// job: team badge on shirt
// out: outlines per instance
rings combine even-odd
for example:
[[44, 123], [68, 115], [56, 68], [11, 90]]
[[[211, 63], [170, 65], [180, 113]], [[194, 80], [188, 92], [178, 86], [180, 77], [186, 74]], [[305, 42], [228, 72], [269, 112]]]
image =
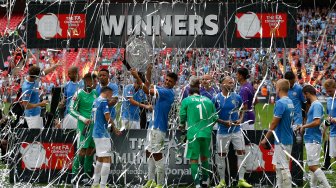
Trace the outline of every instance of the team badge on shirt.
[[298, 94], [295, 92], [293, 92], [293, 96], [296, 96]]

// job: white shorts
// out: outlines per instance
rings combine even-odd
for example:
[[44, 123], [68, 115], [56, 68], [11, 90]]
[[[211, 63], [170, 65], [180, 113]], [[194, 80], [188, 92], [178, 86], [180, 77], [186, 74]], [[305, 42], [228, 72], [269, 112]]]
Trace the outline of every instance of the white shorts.
[[29, 117], [25, 117], [25, 118], [27, 122], [28, 128], [33, 129], [43, 129], [43, 121], [42, 117], [38, 116], [33, 116]]
[[280, 144], [282, 145], [277, 144], [275, 145], [274, 146], [274, 152], [272, 160], [272, 164], [276, 166], [277, 169], [289, 169], [289, 162], [290, 158], [288, 157], [284, 151], [284, 150], [290, 154], [291, 154], [292, 149], [292, 145], [286, 145]]
[[245, 122], [241, 124], [241, 129], [246, 130], [255, 130], [254, 125], [255, 124], [250, 124], [247, 122]]
[[77, 129], [77, 124], [78, 120], [76, 118], [69, 114], [67, 114], [64, 118], [62, 122], [62, 128], [65, 129]]
[[125, 119], [124, 118], [121, 122], [122, 124], [122, 128], [120, 129], [140, 129], [140, 122], [138, 121], [132, 121]]
[[239, 131], [235, 133], [225, 134], [217, 134], [216, 139], [216, 140], [217, 153], [226, 153], [226, 155], [229, 151], [229, 146], [231, 141], [233, 145], [235, 150], [245, 150], [245, 143], [243, 135], [241, 131]]
[[315, 143], [305, 143], [305, 145], [307, 156], [307, 165], [309, 166], [313, 166], [321, 164], [319, 163], [321, 150], [321, 144]]
[[93, 137], [96, 148], [96, 156], [101, 157], [107, 157], [111, 156], [112, 152], [112, 149], [111, 142], [110, 138], [94, 138]]
[[329, 143], [329, 156], [333, 158], [335, 158], [336, 156], [336, 137], [332, 137], [331, 135]]
[[150, 152], [151, 153], [162, 153], [164, 149], [164, 145], [165, 135], [167, 135], [163, 132], [157, 129], [148, 129], [147, 134], [147, 143], [146, 150]]

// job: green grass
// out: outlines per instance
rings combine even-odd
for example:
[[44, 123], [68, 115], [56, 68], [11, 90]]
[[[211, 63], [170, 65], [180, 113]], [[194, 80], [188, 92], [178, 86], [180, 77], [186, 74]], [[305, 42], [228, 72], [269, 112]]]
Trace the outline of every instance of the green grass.
[[259, 130], [268, 129], [273, 117], [273, 114], [274, 104], [269, 104], [267, 105], [259, 103], [255, 106], [255, 114], [256, 118], [255, 125], [255, 129]]

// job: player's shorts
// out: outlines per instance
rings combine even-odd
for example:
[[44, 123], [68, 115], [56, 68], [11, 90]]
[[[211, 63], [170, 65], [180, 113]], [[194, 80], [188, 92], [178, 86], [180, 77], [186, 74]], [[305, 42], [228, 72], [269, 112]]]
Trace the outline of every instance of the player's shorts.
[[77, 131], [79, 135], [79, 142], [77, 142], [77, 147], [78, 149], [95, 148], [95, 144], [92, 136], [93, 128], [93, 124], [90, 124], [88, 128], [86, 126], [83, 122], [79, 121], [78, 122], [78, 127]]
[[241, 124], [241, 129], [246, 130], [255, 130], [254, 125], [255, 124], [250, 124], [247, 122], [245, 122]]
[[187, 143], [187, 145], [185, 153], [185, 157], [188, 159], [195, 159], [195, 160], [199, 159], [200, 156], [209, 158], [210, 157], [211, 143], [211, 138], [205, 138], [201, 137], [203, 138], [196, 138], [192, 140], [188, 140]]
[[290, 154], [291, 154], [292, 149], [292, 145], [275, 144], [274, 147], [274, 152], [272, 162], [272, 164], [276, 166], [276, 168], [281, 169], [289, 169], [289, 162], [290, 158], [286, 155], [285, 151]]
[[166, 133], [163, 132], [158, 129], [148, 129], [147, 134], [147, 143], [146, 150], [151, 153], [162, 153], [164, 149], [164, 142]]
[[229, 151], [229, 146], [232, 141], [232, 145], [233, 144], [235, 150], [245, 150], [245, 143], [243, 135], [241, 131], [238, 131], [238, 132], [227, 134], [217, 134], [216, 139], [216, 143], [217, 153], [226, 153], [226, 155]]
[[96, 146], [96, 156], [101, 157], [108, 157], [112, 155], [112, 147], [110, 138], [93, 138], [94, 140], [94, 142]]
[[41, 117], [38, 115], [39, 116], [35, 116], [25, 117], [28, 127], [28, 128], [33, 129], [43, 129], [43, 121], [42, 117]]
[[330, 157], [335, 158], [336, 156], [336, 137], [334, 136], [330, 136], [329, 147], [329, 155]]
[[125, 119], [124, 118], [121, 122], [122, 124], [122, 128], [120, 129], [140, 129], [140, 122], [138, 121], [133, 121]]
[[315, 143], [305, 143], [305, 145], [307, 156], [307, 164], [308, 166], [312, 166], [319, 165], [320, 156], [321, 150], [321, 144]]

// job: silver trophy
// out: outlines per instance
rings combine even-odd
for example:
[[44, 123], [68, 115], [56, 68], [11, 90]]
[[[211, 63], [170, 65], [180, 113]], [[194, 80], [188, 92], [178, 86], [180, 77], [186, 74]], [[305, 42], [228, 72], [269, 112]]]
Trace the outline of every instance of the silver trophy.
[[148, 64], [152, 63], [153, 57], [153, 52], [151, 47], [145, 39], [146, 38], [133, 36], [129, 38], [129, 39], [126, 43], [126, 60], [129, 65], [129, 67], [135, 68], [140, 72], [145, 72]]

